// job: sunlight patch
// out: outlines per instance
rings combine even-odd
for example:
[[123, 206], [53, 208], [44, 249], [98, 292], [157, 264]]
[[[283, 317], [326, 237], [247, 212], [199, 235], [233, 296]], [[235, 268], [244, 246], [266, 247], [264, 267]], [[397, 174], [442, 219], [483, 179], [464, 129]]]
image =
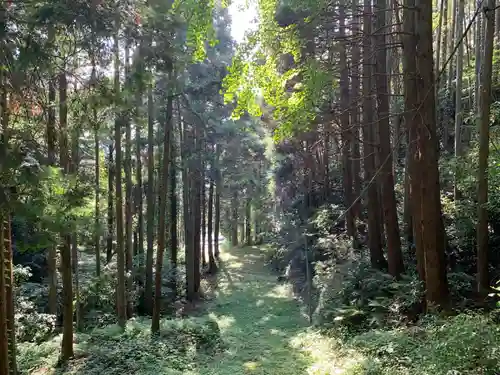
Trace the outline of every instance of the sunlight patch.
[[278, 285], [265, 295], [267, 297], [283, 299], [287, 299], [291, 298], [291, 293], [289, 285]]
[[235, 322], [235, 317], [223, 315], [217, 316], [213, 313], [210, 313], [209, 315], [211, 319], [215, 320], [217, 323], [220, 329], [226, 329], [232, 326]]
[[253, 361], [249, 361], [245, 363], [244, 362], [243, 367], [244, 367], [246, 371], [254, 371], [260, 366], [258, 362]]
[[307, 370], [307, 375], [323, 375], [346, 374], [358, 366], [365, 359], [360, 353], [350, 350], [344, 350], [335, 339], [323, 336], [318, 332], [313, 332], [310, 331], [301, 333], [290, 340], [291, 346], [296, 349], [305, 352], [311, 357], [313, 364]]

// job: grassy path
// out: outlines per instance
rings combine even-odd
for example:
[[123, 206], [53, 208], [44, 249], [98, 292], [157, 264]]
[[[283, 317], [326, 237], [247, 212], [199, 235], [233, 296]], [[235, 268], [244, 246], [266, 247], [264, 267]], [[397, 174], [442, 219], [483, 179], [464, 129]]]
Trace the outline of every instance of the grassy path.
[[222, 254], [217, 287], [217, 297], [209, 309], [210, 316], [218, 322], [223, 338], [228, 344], [228, 350], [205, 363], [199, 370], [200, 375], [238, 375], [243, 374], [268, 375], [321, 375], [345, 373], [343, 368], [349, 367], [345, 360], [336, 358], [333, 342], [307, 329], [307, 318], [301, 314], [299, 304], [294, 299], [288, 286], [278, 284], [275, 277], [264, 267], [263, 254], [258, 247], [228, 249]]

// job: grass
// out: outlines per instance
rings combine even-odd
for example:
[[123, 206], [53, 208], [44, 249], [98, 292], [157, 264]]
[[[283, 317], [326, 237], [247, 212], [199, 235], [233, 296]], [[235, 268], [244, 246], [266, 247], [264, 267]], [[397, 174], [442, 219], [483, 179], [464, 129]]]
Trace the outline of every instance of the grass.
[[308, 319], [302, 312], [299, 303], [294, 300], [291, 290], [287, 285], [277, 284], [276, 279], [263, 265], [263, 255], [258, 247], [228, 249], [222, 255], [219, 284], [216, 301], [209, 312], [218, 323], [221, 328], [223, 338], [228, 344], [228, 350], [217, 357], [205, 363], [199, 370], [199, 375], [232, 375], [236, 374], [275, 375], [335, 374], [349, 363], [341, 358], [334, 358], [333, 354], [338, 347], [336, 342], [308, 329]]
[[[122, 334], [117, 327], [111, 326], [86, 334], [77, 334], [75, 346], [76, 359], [63, 369], [54, 369], [60, 346], [60, 335], [41, 345], [21, 344], [19, 352], [21, 373], [42, 375], [57, 374], [91, 375], [105, 373], [109, 374], [208, 375], [241, 375], [245, 374], [262, 375], [316, 375], [341, 373], [341, 369], [351, 365], [352, 358], [344, 361], [336, 341], [322, 336], [308, 328], [308, 321], [287, 285], [277, 284], [276, 279], [265, 267], [262, 250], [257, 247], [226, 249], [221, 255], [218, 277], [213, 282], [214, 299], [208, 303], [202, 317], [194, 317], [183, 320], [162, 320], [161, 337], [155, 341], [150, 340], [149, 319], [138, 319], [129, 321], [126, 332]], [[200, 350], [194, 345], [184, 345], [180, 348], [180, 338], [173, 338], [172, 334], [181, 330], [183, 337], [198, 329], [191, 328], [193, 320], [199, 320], [202, 327], [206, 321], [216, 322], [220, 330], [221, 346], [218, 350]]]
[[496, 375], [500, 369], [500, 328], [485, 316], [464, 314], [450, 318], [424, 317], [419, 326], [384, 330], [373, 330], [353, 336], [337, 335], [333, 332], [328, 336], [309, 326], [302, 306], [294, 299], [290, 286], [276, 283], [276, 277], [269, 272], [264, 264], [264, 249], [257, 247], [227, 249], [222, 253], [218, 276], [211, 281], [214, 299], [206, 305], [200, 316], [162, 321], [160, 338], [151, 339], [148, 319], [134, 319], [129, 321], [124, 334], [115, 325], [76, 336], [75, 350], [77, 358], [64, 369], [54, 369], [60, 346], [60, 336], [40, 345], [20, 344], [19, 365], [22, 374], [123, 375], [314, 375], [405, 375], [409, 374], [428, 375]]

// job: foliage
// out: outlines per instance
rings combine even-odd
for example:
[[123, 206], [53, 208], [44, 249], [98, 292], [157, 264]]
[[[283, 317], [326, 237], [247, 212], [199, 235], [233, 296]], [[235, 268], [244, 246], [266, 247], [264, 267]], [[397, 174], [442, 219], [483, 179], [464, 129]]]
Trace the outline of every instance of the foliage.
[[318, 316], [320, 322], [326, 326], [344, 326], [355, 331], [398, 325], [416, 317], [423, 294], [422, 286], [415, 275], [403, 275], [400, 281], [385, 273], [372, 268], [368, 260], [363, 258], [357, 260], [338, 265], [329, 269], [330, 274], [326, 282], [324, 281], [321, 305]]
[[[373, 359], [365, 365], [365, 372], [358, 373], [383, 374], [404, 374], [411, 373], [445, 375], [450, 374], [494, 374], [498, 369], [499, 355], [497, 343], [500, 338], [500, 331], [488, 317], [476, 314], [463, 314], [445, 319], [429, 316], [417, 326], [410, 329], [380, 330], [374, 330], [355, 337], [352, 341], [353, 345], [361, 350]], [[370, 373], [366, 370], [371, 367]]]
[[[64, 373], [100, 374], [104, 372], [112, 374], [134, 373], [149, 374], [155, 374], [159, 372], [169, 374], [181, 374], [193, 369], [195, 359], [201, 355], [215, 354], [224, 347], [217, 324], [208, 318], [192, 318], [184, 320], [161, 320], [161, 335], [151, 338], [150, 319], [139, 319], [129, 321], [125, 331], [114, 325], [94, 330], [89, 334], [77, 334], [77, 350], [85, 360], [77, 360], [70, 364]], [[46, 366], [53, 367], [58, 357], [53, 355], [58, 349], [58, 339], [54, 338], [38, 347], [28, 344], [20, 345], [19, 365], [22, 372]]]

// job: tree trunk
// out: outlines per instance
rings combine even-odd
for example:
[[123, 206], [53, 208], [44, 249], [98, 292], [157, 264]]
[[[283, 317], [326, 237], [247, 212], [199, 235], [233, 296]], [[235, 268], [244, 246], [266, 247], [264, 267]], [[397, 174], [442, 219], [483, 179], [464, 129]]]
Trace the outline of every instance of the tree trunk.
[[[143, 118], [143, 93], [142, 88], [136, 93], [136, 124], [135, 128], [136, 174], [136, 195], [135, 199], [137, 218], [137, 223], [136, 230], [137, 234], [136, 238], [137, 244], [136, 252], [139, 256], [139, 280], [142, 285], [144, 282], [144, 227], [143, 199], [142, 154], [142, 136], [141, 138], [142, 130], [141, 121]], [[140, 72], [144, 72], [143, 68]]]
[[[175, 300], [177, 292], [177, 283], [178, 243], [177, 228], [178, 222], [177, 217], [178, 213], [177, 202], [177, 173], [175, 153], [175, 141], [173, 125], [172, 123], [172, 130], [170, 150], [170, 158], [171, 162], [170, 169], [170, 242], [170, 255], [171, 277], [169, 286], [172, 292], [172, 300]], [[178, 114], [180, 119], [180, 111], [178, 107]]]
[[[73, 357], [73, 286], [72, 273], [71, 250], [71, 234], [66, 231], [61, 234], [63, 242], [61, 249], [61, 264], [63, 291], [63, 333], [62, 337], [61, 360], [64, 362]], [[60, 111], [59, 115], [60, 125], [60, 161], [62, 170], [65, 174], [69, 174], [69, 160], [67, 120], [67, 81], [65, 73], [61, 73], [59, 77], [59, 91]]]
[[495, 14], [495, 4], [494, 0], [488, 0], [487, 7], [488, 11], [485, 15], [486, 30], [483, 66], [480, 91], [481, 92], [479, 126], [479, 156], [478, 179], [478, 199], [477, 203], [478, 207], [477, 244], [477, 284], [479, 295], [484, 298], [487, 297], [490, 287], [488, 267], [488, 242], [489, 238], [488, 231], [488, 216], [487, 212], [488, 192], [488, 168], [489, 146], [489, 132], [492, 80], [492, 68]]
[[198, 298], [200, 289], [201, 278], [200, 269], [201, 239], [201, 194], [203, 181], [203, 177], [201, 153], [202, 149], [201, 144], [200, 129], [195, 126], [193, 130], [193, 142], [195, 153], [193, 160], [193, 168], [191, 169], [192, 187], [192, 195], [191, 193], [193, 208], [192, 210], [193, 214], [193, 229], [194, 251], [194, 274], [195, 298]]
[[416, 252], [417, 268], [421, 281], [425, 282], [425, 266], [423, 250], [423, 245], [419, 230], [415, 226], [421, 221], [419, 208], [422, 203], [419, 189], [411, 188], [416, 175], [414, 160], [417, 151], [416, 142], [417, 136], [416, 121], [418, 105], [416, 73], [417, 72], [416, 57], [415, 10], [415, 0], [406, 0], [405, 5], [402, 40], [403, 48], [403, 60], [405, 95], [405, 122], [407, 138], [407, 149], [405, 179], [405, 210], [406, 236], [410, 248], [415, 247]]
[[[355, 200], [361, 194], [361, 179], [360, 175], [361, 169], [360, 163], [361, 163], [360, 147], [359, 143], [360, 135], [360, 99], [359, 95], [360, 89], [360, 45], [356, 41], [352, 46], [352, 56], [351, 79], [351, 83], [352, 87], [351, 92], [351, 109], [352, 143], [352, 156], [353, 178], [353, 196]], [[358, 0], [354, 0], [352, 4], [353, 19], [352, 32], [354, 37], [359, 37], [360, 33], [361, 21], [359, 15], [359, 7]], [[361, 218], [362, 211], [361, 206], [361, 199], [358, 199], [353, 206], [353, 216], [358, 219]]]
[[[54, 78], [51, 73], [48, 85], [48, 99], [49, 103], [48, 112], [46, 133], [47, 137], [48, 163], [50, 167], [55, 167], [56, 163], [56, 137], [57, 139], [55, 120], [56, 122], [55, 113], [56, 90]], [[50, 314], [57, 315], [58, 311], [57, 290], [57, 249], [55, 244], [51, 243], [49, 248], [48, 263], [49, 284], [48, 301]], [[49, 40], [53, 41], [55, 37], [55, 29], [51, 26], [49, 29]]]
[[[127, 316], [132, 316], [133, 307], [131, 299], [128, 296], [132, 293], [133, 283], [131, 275], [133, 271], [133, 250], [132, 231], [133, 221], [132, 212], [133, 208], [132, 191], [132, 171], [131, 150], [132, 146], [131, 133], [131, 120], [128, 114], [124, 114], [125, 136], [125, 153], [124, 168], [126, 185], [125, 188], [125, 240], [126, 270], [127, 274], [126, 281], [127, 287]], [[125, 72], [126, 88], [129, 89], [131, 76], [130, 67], [130, 42], [127, 37], [125, 52]]]
[[[458, 188], [458, 172], [459, 174], [458, 159], [462, 155], [461, 132], [463, 120], [462, 97], [463, 62], [464, 56], [464, 41], [460, 41], [456, 57], [456, 66], [457, 72], [455, 96], [455, 156], [457, 164], [455, 172], [454, 191], [454, 200], [458, 202], [460, 194]], [[456, 31], [457, 38], [460, 38], [463, 33], [464, 12], [465, 0], [459, 0], [457, 19], [457, 33]]]
[[121, 143], [123, 118], [119, 105], [120, 85], [120, 66], [119, 43], [118, 30], [114, 37], [114, 59], [115, 57], [114, 88], [116, 97], [115, 100], [115, 140], [116, 162], [115, 170], [116, 188], [116, 239], [117, 243], [116, 247], [117, 257], [117, 307], [118, 323], [120, 327], [125, 328], [127, 317], [126, 301], [125, 258], [123, 216], [123, 203], [122, 180], [122, 147]]
[[[443, 78], [447, 77], [446, 72], [446, 68], [445, 64], [448, 58], [448, 37], [449, 33], [448, 28], [448, 4], [449, 0], [443, 0], [443, 8], [442, 12], [443, 22], [442, 27], [443, 25], [443, 34], [441, 51], [442, 55], [441, 59], [443, 66], [444, 71], [442, 76], [438, 82], [439, 88], [446, 87], [446, 83]], [[448, 125], [444, 124], [443, 126], [445, 127]], [[443, 122], [447, 120], [443, 119]]]
[[376, 7], [377, 11], [376, 18], [375, 51], [376, 62], [375, 69], [378, 109], [378, 128], [380, 140], [379, 153], [382, 188], [383, 204], [383, 213], [387, 238], [388, 258], [389, 273], [397, 278], [404, 271], [404, 267], [402, 254], [397, 213], [397, 206], [394, 189], [394, 179], [392, 171], [392, 153], [390, 141], [388, 89], [387, 84], [388, 80], [387, 75], [386, 55], [387, 51], [386, 36], [386, 16], [387, 0], [376, 0]]
[[[9, 375], [11, 372], [10, 356], [9, 352], [10, 346], [9, 340], [8, 313], [7, 314], [8, 307], [13, 305], [13, 301], [9, 302], [7, 298], [7, 292], [8, 286], [12, 281], [8, 275], [7, 264], [6, 234], [5, 219], [3, 212], [0, 218], [0, 243], [2, 247], [0, 254], [0, 375]], [[2, 205], [6, 205], [6, 202], [2, 202]]]
[[222, 189], [221, 184], [220, 160], [220, 147], [217, 145], [215, 145], [215, 161], [216, 165], [215, 170], [215, 200], [214, 235], [214, 254], [216, 258], [219, 258], [220, 252], [219, 236], [220, 224], [220, 215], [221, 207], [220, 203], [221, 189]]
[[[457, 0], [452, 0], [452, 6], [451, 13], [452, 17], [450, 30], [449, 47], [449, 51], [455, 51], [455, 45], [457, 38], [460, 38], [461, 36], [457, 34]], [[447, 80], [448, 80], [447, 86], [450, 91], [451, 97], [453, 97], [453, 91], [452, 82], [455, 76], [455, 67], [453, 63], [454, 59], [451, 59], [449, 63], [449, 67]]]
[[113, 253], [114, 223], [114, 181], [115, 179], [113, 154], [114, 152], [114, 146], [110, 143], [108, 150], [108, 192], [107, 215], [107, 241], [106, 260], [108, 264], [111, 262]]
[[154, 304], [152, 320], [152, 333], [156, 333], [159, 331], [162, 289], [162, 275], [163, 261], [166, 242], [166, 224], [169, 176], [170, 151], [172, 123], [173, 99], [170, 94], [167, 99], [166, 112], [166, 116], [164, 128], [163, 157], [160, 179], [159, 194], [159, 216], [158, 239], [158, 243], [155, 276], [155, 287]]
[[483, 42], [482, 27], [482, 15], [483, 14], [479, 13], [476, 18], [476, 24], [475, 47], [475, 88], [474, 95], [475, 101], [474, 99], [475, 112], [479, 114], [480, 106], [479, 99], [481, 95], [480, 91], [481, 71], [482, 60], [481, 47], [480, 47]]
[[144, 303], [146, 314], [153, 314], [153, 263], [154, 241], [155, 215], [154, 175], [154, 106], [152, 85], [148, 85], [148, 173], [147, 196], [147, 244], [146, 261], [145, 280]]
[[348, 207], [346, 215], [346, 224], [347, 234], [351, 237], [355, 237], [355, 227], [353, 210], [351, 206], [353, 201], [353, 170], [351, 157], [352, 139], [353, 132], [350, 128], [349, 119], [349, 81], [347, 61], [347, 48], [345, 38], [346, 33], [345, 28], [345, 4], [340, 2], [339, 9], [339, 37], [341, 41], [339, 66], [340, 72], [340, 93], [341, 111], [340, 118], [342, 133], [342, 147], [344, 198], [346, 207]]
[[206, 193], [205, 172], [204, 174], [205, 168], [203, 161], [202, 164], [202, 170], [200, 171], [201, 175], [201, 209], [202, 213], [201, 228], [201, 250], [202, 268], [206, 268], [207, 264], [205, 252], [206, 232], [206, 222], [207, 218], [206, 217], [207, 213], [206, 204]]
[[208, 207], [207, 233], [208, 235], [208, 250], [209, 262], [208, 273], [211, 274], [215, 273], [217, 267], [216, 266], [213, 248], [213, 215], [214, 193], [214, 175], [216, 172], [213, 161], [211, 164], [211, 169], [209, 177]]
[[252, 244], [251, 237], [251, 203], [252, 201], [250, 197], [247, 197], [247, 199], [245, 207], [245, 243], [248, 247]]
[[[436, 130], [434, 84], [433, 58], [432, 47], [432, 0], [421, 0], [417, 6], [416, 30], [417, 34], [416, 52], [417, 80], [417, 103], [418, 113], [415, 117], [416, 140], [415, 144], [416, 148], [413, 154], [414, 172], [418, 178], [412, 179], [411, 189], [422, 197], [419, 207], [414, 205], [414, 218], [417, 222], [415, 236], [421, 236], [425, 263], [426, 291], [427, 306], [439, 305], [445, 308], [449, 307], [449, 295], [446, 275], [444, 229], [442, 221], [441, 211]], [[422, 250], [417, 248], [417, 253]]]
[[231, 213], [232, 217], [231, 226], [231, 242], [232, 246], [238, 246], [238, 192], [236, 187], [233, 187], [232, 197], [231, 204]]
[[368, 184], [367, 193], [367, 201], [368, 241], [371, 264], [374, 268], [380, 269], [384, 268], [387, 264], [383, 254], [379, 217], [380, 205], [378, 194], [377, 183], [375, 173], [375, 128], [373, 124], [374, 118], [375, 104], [373, 98], [373, 66], [372, 23], [372, 19], [373, 15], [372, 11], [371, 0], [364, 0], [363, 23], [363, 31], [366, 37], [363, 40], [363, 101], [362, 106], [363, 112], [362, 116], [364, 124], [362, 128], [363, 138], [364, 170], [364, 179], [366, 184]]

